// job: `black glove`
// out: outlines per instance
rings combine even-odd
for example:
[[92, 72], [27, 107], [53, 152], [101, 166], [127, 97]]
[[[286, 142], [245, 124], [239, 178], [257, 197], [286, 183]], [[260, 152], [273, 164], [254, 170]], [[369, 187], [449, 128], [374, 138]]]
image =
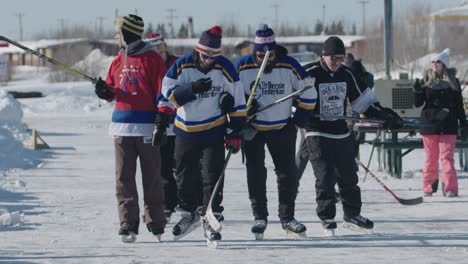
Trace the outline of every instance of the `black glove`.
[[417, 77], [413, 87], [415, 92], [422, 92], [423, 90], [423, 86], [422, 86], [420, 81]]
[[167, 127], [169, 127], [171, 116], [168, 115], [163, 113], [158, 113], [155, 120], [155, 128], [153, 132], [152, 144], [153, 146], [158, 145], [163, 145], [166, 143], [167, 139]]
[[252, 103], [248, 106], [247, 107], [247, 111], [246, 109], [247, 116], [251, 116], [255, 114], [258, 110], [259, 109], [259, 105], [256, 99], [254, 99], [250, 102]]
[[458, 132], [459, 138], [460, 140], [465, 141], [468, 137], [468, 126], [465, 125], [465, 126], [460, 127]]
[[192, 82], [192, 90], [195, 94], [204, 92], [209, 90], [212, 86], [212, 82], [211, 78], [201, 78], [194, 82]]
[[234, 105], [234, 97], [230, 94], [226, 92], [222, 92], [220, 95], [220, 106], [223, 114], [225, 115], [233, 111]]
[[384, 112], [382, 114], [382, 119], [386, 120], [385, 121], [383, 125], [383, 128], [386, 129], [399, 129], [403, 127], [404, 123], [403, 119], [395, 112], [392, 109], [388, 108], [384, 108], [380, 111]]
[[107, 84], [107, 83], [100, 78], [99, 77], [95, 85], [95, 92], [96, 94], [100, 99], [107, 100], [111, 99], [114, 95], [113, 91], [111, 89]]

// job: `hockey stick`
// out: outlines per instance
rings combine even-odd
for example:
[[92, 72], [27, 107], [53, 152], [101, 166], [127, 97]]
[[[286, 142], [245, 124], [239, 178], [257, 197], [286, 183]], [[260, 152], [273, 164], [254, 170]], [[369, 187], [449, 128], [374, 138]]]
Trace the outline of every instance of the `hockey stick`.
[[423, 197], [419, 197], [410, 199], [404, 199], [399, 197], [392, 191], [375, 175], [363, 164], [360, 160], [356, 159], [356, 162], [373, 178], [387, 191], [401, 204], [404, 205], [415, 205], [423, 203]]
[[71, 68], [62, 63], [55, 60], [29, 48], [17, 42], [5, 37], [0, 35], [0, 40], [5, 41], [25, 51], [38, 57], [51, 63], [68, 72], [73, 74], [78, 77], [86, 79], [90, 81], [94, 84], [97, 82], [97, 79], [89, 76], [81, 72]]
[[248, 109], [250, 107], [255, 96], [256, 90], [262, 74], [263, 74], [265, 68], [270, 54], [270, 50], [267, 50], [263, 59], [262, 63], [258, 72], [257, 75], [256, 79], [253, 86], [251, 90], [251, 93], [248, 99], [246, 105]]
[[[250, 126], [250, 124], [258, 114], [277, 105], [294, 97], [299, 95], [307, 90], [308, 90], [314, 87], [312, 82], [312, 85], [309, 85], [300, 90], [294, 92], [290, 94], [289, 95], [279, 99], [274, 102], [259, 109], [251, 115], [247, 117], [247, 122], [243, 129], [241, 129], [241, 134], [243, 138], [243, 139], [248, 141], [252, 140], [255, 135], [257, 132], [257, 130]], [[315, 83], [315, 78], [311, 78], [313, 83], [314, 81]]]
[[[373, 123], [384, 124], [386, 121], [382, 119], [369, 118], [365, 118], [349, 116], [336, 115], [332, 115], [314, 114], [314, 117], [320, 118], [325, 121], [334, 121], [338, 119], [341, 120], [361, 121], [364, 122]], [[420, 123], [416, 123], [407, 121], [404, 121], [404, 125], [410, 127], [418, 127], [427, 126], [425, 125]]]
[[224, 166], [220, 176], [213, 190], [209, 201], [205, 215], [205, 218], [208, 222], [215, 232], [220, 232], [222, 228], [221, 224], [220, 223], [216, 217], [213, 212], [212, 205], [214, 199], [223, 180], [225, 176], [225, 171], [228, 163], [233, 150], [232, 148], [229, 148], [227, 155], [225, 159]]

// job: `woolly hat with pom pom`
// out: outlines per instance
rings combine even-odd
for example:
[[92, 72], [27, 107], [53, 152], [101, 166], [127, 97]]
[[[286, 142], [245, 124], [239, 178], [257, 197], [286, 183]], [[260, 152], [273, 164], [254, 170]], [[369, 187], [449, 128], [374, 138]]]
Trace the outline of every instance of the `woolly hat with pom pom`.
[[216, 25], [209, 29], [210, 30], [203, 31], [198, 42], [195, 47], [195, 50], [201, 53], [212, 57], [221, 55], [221, 47], [222, 29], [218, 26]]

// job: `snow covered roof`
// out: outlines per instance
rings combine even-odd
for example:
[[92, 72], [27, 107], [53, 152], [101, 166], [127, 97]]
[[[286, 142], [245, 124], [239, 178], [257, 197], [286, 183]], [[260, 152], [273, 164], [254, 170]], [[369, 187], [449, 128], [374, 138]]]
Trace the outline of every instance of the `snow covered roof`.
[[468, 3], [465, 3], [465, 4], [461, 6], [448, 8], [439, 10], [435, 12], [434, 12], [430, 15], [431, 17], [438, 16], [467, 16], [468, 19]]
[[[313, 35], [311, 36], [299, 36], [277, 37], [276, 40], [277, 42], [283, 44], [289, 44], [312, 43], [323, 43], [330, 35]], [[169, 46], [179, 46], [188, 47], [195, 46], [198, 42], [199, 38], [175, 38], [171, 39], [167, 37], [165, 40]], [[231, 46], [235, 46], [245, 41], [252, 41], [253, 43], [253, 38], [243, 37], [222, 37], [222, 45]], [[343, 41], [346, 47], [351, 47], [352, 43], [359, 40], [365, 39], [365, 36], [352, 35], [338, 35]]]
[[[36, 50], [40, 48], [45, 48], [62, 44], [72, 43], [85, 41], [89, 41], [88, 39], [82, 38], [78, 38], [76, 39], [71, 39], [49, 40], [27, 41], [17, 42], [22, 45], [27, 47], [33, 50]], [[1, 47], [0, 50], [0, 54], [9, 53], [21, 53], [25, 52], [25, 51], [11, 44], [10, 43], [8, 47]]]

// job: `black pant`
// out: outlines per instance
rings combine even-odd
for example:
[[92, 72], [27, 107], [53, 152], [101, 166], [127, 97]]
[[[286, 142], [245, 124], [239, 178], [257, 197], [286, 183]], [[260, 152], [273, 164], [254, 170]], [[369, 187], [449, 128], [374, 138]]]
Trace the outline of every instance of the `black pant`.
[[[175, 143], [176, 178], [177, 186], [177, 192], [179, 200], [179, 207], [190, 212], [194, 212], [201, 203], [203, 206], [202, 213], [204, 214], [215, 185], [220, 176], [224, 166], [224, 158], [225, 150], [223, 141], [211, 144], [195, 144], [184, 140], [176, 136]], [[223, 197], [223, 188], [224, 182], [220, 182], [221, 185], [213, 201], [213, 212], [223, 212], [221, 204]], [[202, 166], [202, 172], [200, 175], [200, 160], [203, 155]], [[202, 183], [202, 191], [200, 188], [200, 180]], [[202, 196], [202, 201], [199, 200]]]
[[174, 154], [175, 136], [169, 136], [166, 143], [160, 146], [161, 160], [161, 175], [163, 178], [163, 182], [165, 197], [165, 206], [166, 210], [174, 211], [175, 207], [178, 205], [177, 190], [177, 185], [174, 176], [174, 166], [175, 168]]
[[295, 161], [295, 154], [296, 130], [293, 124], [289, 124], [279, 131], [258, 132], [254, 138], [250, 141], [245, 142], [243, 148], [246, 158], [247, 176], [249, 195], [253, 212], [255, 219], [266, 219], [268, 215], [266, 189], [267, 171], [265, 167], [265, 143], [273, 160], [277, 177], [279, 204], [279, 216], [281, 220], [289, 220], [294, 217], [295, 203], [297, 192], [297, 179]]
[[333, 219], [336, 214], [336, 199], [334, 185], [338, 184], [340, 196], [342, 200], [344, 215], [348, 217], [353, 217], [359, 215], [362, 204], [360, 189], [358, 186], [358, 177], [356, 173], [357, 167], [354, 157], [355, 157], [354, 144], [353, 140], [350, 136], [343, 139], [335, 139], [318, 136], [310, 136], [306, 138], [309, 150], [309, 158], [311, 162], [316, 179], [316, 188], [317, 214], [320, 219]]

